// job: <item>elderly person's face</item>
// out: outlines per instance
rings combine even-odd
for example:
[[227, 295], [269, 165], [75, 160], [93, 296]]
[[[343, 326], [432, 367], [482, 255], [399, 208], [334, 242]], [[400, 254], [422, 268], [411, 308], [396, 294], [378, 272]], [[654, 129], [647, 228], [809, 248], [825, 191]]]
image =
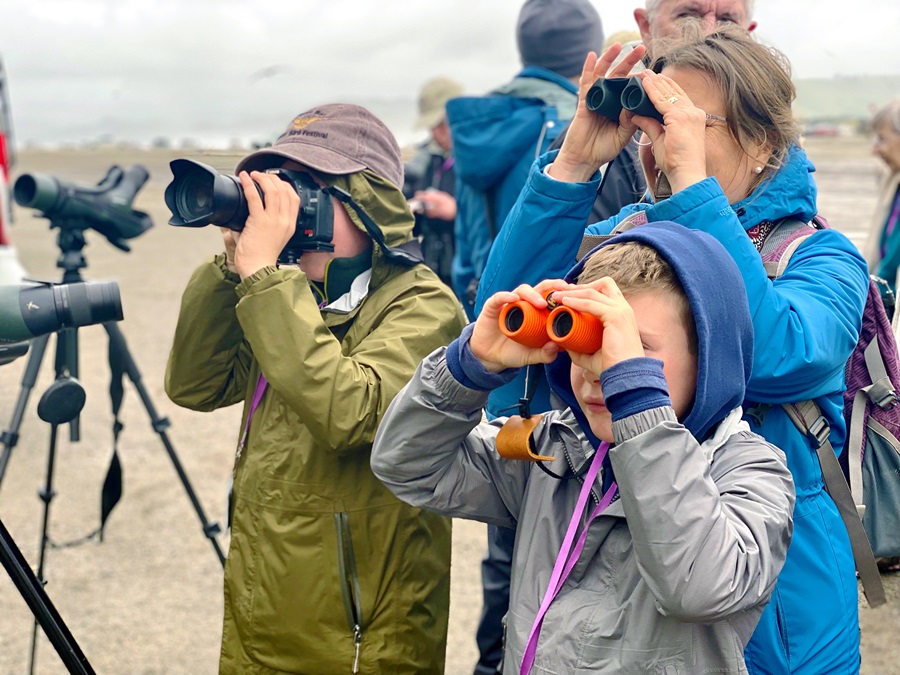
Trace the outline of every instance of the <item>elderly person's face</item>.
[[640, 31], [643, 43], [652, 55], [653, 49], [653, 40], [661, 38], [675, 38], [680, 35], [681, 25], [686, 20], [698, 21], [705, 33], [712, 32], [718, 22], [734, 23], [751, 32], [757, 24], [749, 18], [746, 8], [745, 0], [662, 0], [656, 10], [649, 13], [646, 9], [640, 8], [634, 10], [634, 17]]
[[896, 131], [889, 122], [885, 121], [874, 128], [875, 136], [873, 143], [873, 153], [882, 159], [890, 168], [894, 172], [900, 171], [900, 132]]

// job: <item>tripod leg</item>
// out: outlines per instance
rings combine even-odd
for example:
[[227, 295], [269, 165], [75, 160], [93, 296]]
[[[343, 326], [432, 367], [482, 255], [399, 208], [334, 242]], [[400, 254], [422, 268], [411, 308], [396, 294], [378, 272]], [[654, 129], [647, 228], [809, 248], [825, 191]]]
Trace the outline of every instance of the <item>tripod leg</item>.
[[0, 560], [22, 596], [70, 673], [74, 675], [94, 675], [94, 671], [50, 599], [46, 594], [42, 585], [34, 574], [9, 533], [0, 519]]
[[31, 344], [31, 350], [24, 373], [20, 392], [9, 428], [0, 435], [0, 444], [4, 448], [0, 457], [0, 485], [3, 479], [13, 447], [18, 443], [19, 431], [30, 394], [35, 384], [40, 367], [49, 339], [49, 335], [44, 335], [33, 340]]
[[[57, 378], [64, 376], [68, 376], [77, 380], [79, 372], [78, 341], [78, 328], [67, 328], [57, 332], [57, 341], [55, 363], [55, 370]], [[80, 442], [80, 417], [76, 415], [69, 423], [70, 431], [70, 442]]]
[[[45, 553], [48, 540], [50, 505], [55, 495], [53, 488], [53, 479], [58, 425], [52, 423], [51, 428], [46, 481], [44, 488], [38, 495], [44, 504], [39, 552], [39, 562], [36, 576], [39, 583], [45, 584], [44, 573]], [[34, 669], [36, 653], [38, 621], [35, 616], [32, 634], [31, 653], [29, 673], [33, 673]]]
[[224, 568], [225, 557], [216, 538], [220, 531], [219, 523], [209, 522], [169, 439], [166, 432], [170, 425], [169, 420], [159, 416], [142, 382], [142, 377], [129, 351], [123, 335], [117, 324], [112, 321], [103, 324], [109, 336], [111, 354], [120, 359], [125, 371], [137, 390], [152, 423], [152, 427], [159, 435], [194, 508], [201, 522], [204, 534], [209, 539], [220, 562]]

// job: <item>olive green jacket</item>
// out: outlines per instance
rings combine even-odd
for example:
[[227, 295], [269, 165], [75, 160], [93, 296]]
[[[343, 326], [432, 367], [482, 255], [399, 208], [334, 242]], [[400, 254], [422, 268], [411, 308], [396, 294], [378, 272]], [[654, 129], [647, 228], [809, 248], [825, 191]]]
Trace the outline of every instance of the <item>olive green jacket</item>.
[[[369, 466], [370, 446], [387, 407], [426, 355], [457, 336], [466, 320], [457, 299], [424, 264], [412, 266], [391, 261], [383, 249], [410, 240], [413, 220], [399, 191], [368, 172], [332, 180], [350, 194], [381, 228], [383, 245], [374, 245], [372, 271], [357, 278], [350, 292], [320, 310], [302, 270], [265, 268], [241, 282], [224, 266], [224, 255], [196, 270], [185, 292], [166, 376], [166, 392], [178, 404], [201, 412], [243, 402], [242, 434], [261, 372], [268, 382], [235, 463], [231, 539], [225, 573], [225, 611], [220, 669], [221, 673], [443, 673], [447, 632], [451, 533], [449, 519], [401, 503], [373, 475]], [[366, 230], [353, 208], [347, 209], [353, 221]]]

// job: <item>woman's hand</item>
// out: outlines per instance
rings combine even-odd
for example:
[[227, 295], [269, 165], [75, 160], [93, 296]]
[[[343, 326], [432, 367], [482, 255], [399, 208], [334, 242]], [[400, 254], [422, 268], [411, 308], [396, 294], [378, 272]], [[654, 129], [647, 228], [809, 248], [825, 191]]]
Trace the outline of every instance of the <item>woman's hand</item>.
[[664, 118], [664, 125], [649, 117], [634, 116], [633, 121], [646, 135], [652, 144], [654, 157], [657, 167], [665, 174], [674, 193], [707, 178], [706, 149], [706, 113], [695, 106], [680, 86], [669, 77], [646, 70], [641, 73], [643, 87], [649, 99]]
[[569, 356], [574, 364], [598, 375], [608, 368], [624, 360], [645, 356], [637, 321], [633, 310], [616, 284], [610, 277], [605, 277], [583, 286], [570, 287], [554, 294], [554, 300], [576, 311], [591, 314], [599, 318], [603, 325], [602, 347], [596, 354], [581, 354], [569, 351]]
[[[249, 214], [244, 227], [236, 242], [234, 253], [234, 265], [242, 280], [267, 266], [274, 266], [281, 252], [294, 233], [300, 204], [300, 199], [293, 187], [274, 175], [255, 171], [250, 174], [242, 171], [239, 176], [247, 203]], [[253, 181], [261, 187], [265, 199], [264, 203]]]
[[599, 59], [594, 52], [588, 53], [581, 76], [577, 108], [559, 153], [549, 170], [551, 177], [567, 182], [585, 182], [603, 165], [616, 157], [629, 142], [637, 129], [631, 119], [633, 114], [623, 109], [618, 123], [588, 109], [585, 101], [587, 93], [599, 77], [627, 77], [646, 52], [642, 45], [637, 46], [614, 67], [613, 63], [622, 51], [622, 46], [618, 42], [607, 49]]
[[477, 319], [469, 342], [469, 346], [473, 354], [489, 372], [500, 372], [508, 368], [517, 368], [534, 363], [551, 363], [556, 357], [560, 348], [548, 336], [545, 344], [539, 348], [530, 348], [507, 337], [501, 332], [499, 325], [500, 313], [504, 305], [521, 300], [527, 301], [539, 309], [547, 309], [546, 295], [552, 291], [558, 291], [573, 286], [561, 280], [546, 280], [533, 287], [522, 284], [512, 292], [499, 292], [490, 297], [485, 303]]

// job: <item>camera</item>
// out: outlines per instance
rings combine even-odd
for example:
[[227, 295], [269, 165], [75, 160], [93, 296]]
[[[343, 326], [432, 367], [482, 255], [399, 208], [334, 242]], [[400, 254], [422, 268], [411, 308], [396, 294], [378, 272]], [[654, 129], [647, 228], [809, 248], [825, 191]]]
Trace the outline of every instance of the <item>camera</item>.
[[149, 177], [147, 169], [140, 165], [135, 165], [126, 170], [114, 165], [108, 169], [106, 176], [94, 187], [86, 187], [62, 181], [49, 175], [39, 174], [23, 174], [16, 181], [13, 188], [14, 199], [20, 206], [36, 209], [51, 221], [51, 226], [72, 230], [81, 230], [92, 228], [104, 235], [112, 244], [124, 251], [130, 250], [125, 240], [137, 237], [152, 226], [152, 221], [146, 213], [133, 210], [131, 204], [138, 190], [142, 187]]
[[121, 320], [123, 316], [119, 288], [116, 282], [76, 282], [78, 283], [55, 284], [46, 283], [2, 286], [0, 290], [0, 345], [7, 345], [36, 337], [65, 328], [69, 328]]
[[588, 91], [585, 101], [587, 108], [604, 116], [618, 123], [620, 113], [623, 108], [635, 114], [653, 118], [662, 123], [663, 118], [650, 101], [643, 88], [641, 79], [636, 76], [615, 78], [599, 78]]
[[[237, 177], [218, 173], [215, 169], [199, 162], [186, 159], [176, 159], [169, 163], [174, 178], [165, 189], [165, 201], [172, 214], [169, 225], [188, 227], [203, 227], [212, 224], [239, 232], [243, 229], [248, 215], [248, 207], [241, 183]], [[279, 256], [278, 263], [295, 264], [305, 251], [333, 251], [333, 206], [328, 189], [321, 189], [308, 173], [283, 169], [268, 170], [290, 185], [300, 197], [301, 204], [298, 214], [295, 232]], [[257, 184], [260, 196], [264, 199], [262, 191]]]
[[557, 343], [560, 348], [576, 353], [593, 354], [600, 350], [602, 343], [602, 323], [599, 318], [591, 314], [576, 311], [553, 302], [551, 292], [547, 297], [548, 305], [544, 308], [538, 308], [529, 302], [522, 300], [505, 304], [501, 310], [499, 318], [499, 328], [506, 337], [531, 348], [540, 348], [550, 340]]

